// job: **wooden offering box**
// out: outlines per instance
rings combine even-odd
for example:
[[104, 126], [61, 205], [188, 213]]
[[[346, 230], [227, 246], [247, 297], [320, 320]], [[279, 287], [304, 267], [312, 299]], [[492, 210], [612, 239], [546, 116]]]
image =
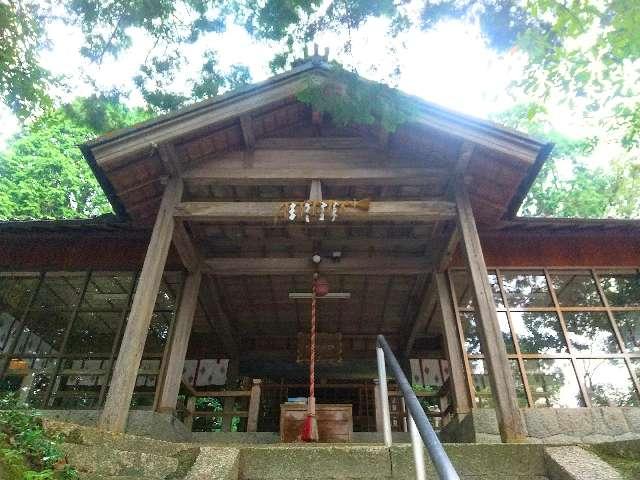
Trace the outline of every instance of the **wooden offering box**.
[[[353, 427], [352, 408], [352, 404], [319, 404], [315, 406], [318, 425], [319, 442], [351, 442]], [[307, 408], [305, 404], [299, 403], [283, 403], [280, 409], [280, 436], [282, 442], [296, 442], [306, 416]]]

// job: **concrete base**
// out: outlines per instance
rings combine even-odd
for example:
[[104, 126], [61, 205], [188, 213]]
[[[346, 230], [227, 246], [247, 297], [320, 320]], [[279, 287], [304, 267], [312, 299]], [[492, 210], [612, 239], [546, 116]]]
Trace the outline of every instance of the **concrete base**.
[[[587, 444], [640, 439], [640, 407], [599, 407], [592, 408], [554, 409], [550, 408], [530, 409], [520, 409], [528, 432], [527, 442], [561, 445], [580, 443]], [[481, 443], [501, 443], [501, 441], [494, 409], [478, 409], [468, 414], [456, 416], [442, 431], [441, 438], [446, 442]]]

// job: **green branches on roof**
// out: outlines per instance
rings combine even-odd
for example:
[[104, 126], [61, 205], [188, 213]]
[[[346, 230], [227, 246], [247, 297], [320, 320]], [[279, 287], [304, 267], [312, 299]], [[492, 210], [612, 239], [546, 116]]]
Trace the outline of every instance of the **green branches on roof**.
[[371, 82], [364, 80], [354, 73], [347, 71], [335, 64], [327, 80], [321, 82], [310, 79], [307, 87], [297, 94], [297, 99], [302, 102], [311, 106], [313, 110], [329, 114], [336, 125], [344, 126], [355, 125], [368, 125], [379, 124], [386, 132], [392, 132], [415, 116], [415, 109], [409, 99], [398, 91], [384, 84]]

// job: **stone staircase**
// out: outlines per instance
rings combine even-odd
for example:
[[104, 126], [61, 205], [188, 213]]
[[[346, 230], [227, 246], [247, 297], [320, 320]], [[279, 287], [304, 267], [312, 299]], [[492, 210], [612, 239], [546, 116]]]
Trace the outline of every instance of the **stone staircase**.
[[[60, 434], [64, 440], [63, 448], [70, 463], [76, 467], [82, 480], [342, 480], [390, 480], [415, 478], [411, 446], [407, 444], [396, 444], [390, 450], [379, 444], [325, 444], [220, 445], [183, 442], [169, 442], [128, 434], [115, 434], [77, 425], [47, 420], [44, 428]], [[447, 444], [446, 449], [461, 478], [468, 480], [600, 480], [621, 478], [612, 470], [603, 470], [599, 476], [580, 476], [581, 472], [573, 473], [562, 467], [563, 452], [555, 450], [551, 457], [542, 445], [525, 444], [517, 445], [491, 444]], [[427, 478], [438, 478], [430, 462], [427, 466]], [[577, 447], [573, 447], [574, 465], [583, 450]], [[602, 463], [596, 469], [606, 468], [607, 464]]]

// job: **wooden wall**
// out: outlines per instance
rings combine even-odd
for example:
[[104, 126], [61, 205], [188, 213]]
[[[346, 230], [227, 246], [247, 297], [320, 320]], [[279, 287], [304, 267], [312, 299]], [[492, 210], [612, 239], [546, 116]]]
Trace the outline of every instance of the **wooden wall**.
[[[609, 266], [624, 267], [638, 267], [640, 263], [640, 236], [615, 234], [599, 234], [595, 232], [586, 232], [578, 234], [546, 235], [542, 234], [486, 234], [480, 236], [487, 266], [510, 267], [535, 267], [539, 266], [554, 267], [605, 267]], [[0, 236], [0, 270], [13, 270], [20, 271], [39, 270], [136, 269], [142, 265], [147, 246], [148, 239], [140, 236], [129, 238], [125, 236], [68, 236], [40, 234]], [[182, 264], [173, 250], [168, 261], [170, 268], [180, 268]], [[453, 266], [464, 266], [459, 250], [453, 260]]]

